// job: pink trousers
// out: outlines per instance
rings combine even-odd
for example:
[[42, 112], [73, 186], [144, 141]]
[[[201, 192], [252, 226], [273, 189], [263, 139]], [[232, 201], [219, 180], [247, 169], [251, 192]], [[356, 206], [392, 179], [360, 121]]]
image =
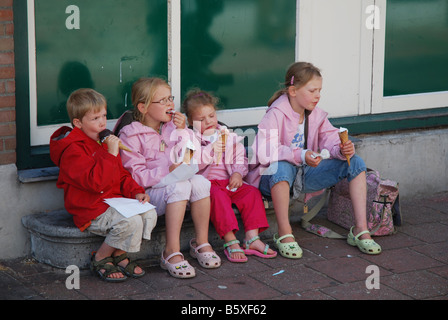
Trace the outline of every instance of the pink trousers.
[[238, 226], [238, 222], [231, 204], [235, 204], [239, 211], [246, 232], [250, 230], [259, 229], [260, 233], [269, 227], [263, 202], [260, 191], [256, 188], [248, 184], [244, 184], [234, 192], [227, 189], [229, 180], [211, 180], [211, 187], [210, 191], [211, 203], [211, 211], [210, 218], [219, 236], [223, 238], [225, 234], [231, 231], [235, 232], [239, 230]]

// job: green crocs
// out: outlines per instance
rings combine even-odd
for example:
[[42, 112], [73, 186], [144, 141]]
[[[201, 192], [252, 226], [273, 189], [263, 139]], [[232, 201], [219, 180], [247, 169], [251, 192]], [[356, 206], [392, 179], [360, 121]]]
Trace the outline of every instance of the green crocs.
[[352, 246], [357, 246], [361, 252], [373, 255], [381, 253], [382, 250], [380, 245], [379, 245], [372, 239], [364, 239], [360, 240], [359, 237], [364, 234], [369, 233], [369, 231], [367, 230], [361, 232], [354, 236], [353, 231], [353, 227], [351, 227], [350, 231], [347, 237], [347, 243]]
[[293, 237], [291, 238], [295, 239], [293, 235], [291, 234], [287, 234], [283, 236], [279, 237], [278, 238], [278, 234], [275, 234], [273, 238], [274, 242], [276, 246], [279, 250], [279, 253], [284, 257], [292, 259], [297, 259], [301, 258], [303, 253], [301, 248], [300, 247], [297, 242], [293, 242], [283, 243], [280, 241], [288, 237]]

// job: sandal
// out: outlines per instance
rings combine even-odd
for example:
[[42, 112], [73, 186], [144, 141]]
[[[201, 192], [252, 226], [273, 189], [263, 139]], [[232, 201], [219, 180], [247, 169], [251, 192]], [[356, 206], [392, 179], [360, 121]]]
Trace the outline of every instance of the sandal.
[[193, 245], [196, 241], [196, 239], [192, 239], [190, 242], [190, 254], [193, 258], [197, 259], [199, 263], [202, 267], [211, 269], [214, 268], [218, 268], [221, 264], [221, 260], [219, 256], [214, 251], [210, 252], [199, 252], [200, 249], [207, 246], [212, 246], [208, 243], [205, 243], [201, 245], [194, 247]]
[[351, 227], [349, 234], [347, 237], [347, 243], [352, 246], [357, 246], [360, 250], [360, 251], [364, 253], [373, 255], [381, 253], [382, 250], [380, 245], [379, 245], [372, 239], [359, 239], [360, 236], [370, 232], [367, 230], [363, 231], [354, 236], [353, 231], [353, 227]]
[[280, 254], [284, 257], [293, 259], [297, 259], [301, 258], [303, 253], [301, 248], [300, 247], [297, 242], [293, 242], [283, 243], [280, 241], [288, 237], [292, 237], [294, 239], [296, 238], [291, 234], [287, 234], [283, 236], [279, 237], [278, 238], [278, 234], [275, 234], [273, 238], [274, 242], [276, 246], [279, 250]]
[[[141, 273], [135, 273], [134, 271], [137, 266], [138, 266], [136, 262], [132, 262], [130, 258], [129, 259], [127, 255], [128, 254], [124, 253], [120, 255], [113, 257], [114, 263], [118, 269], [120, 269], [122, 273], [129, 277], [135, 278], [139, 278], [145, 275], [145, 270], [144, 272], [143, 268]], [[125, 267], [119, 266], [121, 265], [117, 264], [126, 259], [128, 259], [128, 263]]]
[[227, 258], [230, 262], [241, 263], [247, 262], [248, 261], [247, 257], [239, 259], [233, 258], [231, 257], [232, 253], [239, 252], [243, 253], [245, 252], [241, 249], [231, 249], [230, 246], [235, 244], [239, 244], [240, 242], [236, 239], [234, 240], [232, 240], [224, 244], [224, 252]]
[[261, 240], [259, 236], [256, 236], [249, 240], [245, 240], [245, 249], [243, 249], [244, 253], [247, 255], [254, 255], [263, 258], [273, 258], [277, 256], [277, 252], [271, 253], [273, 254], [268, 254], [269, 246], [270, 245], [266, 244], [263, 252], [257, 251], [259, 250], [250, 249], [250, 244], [251, 244], [257, 240]]
[[180, 278], [182, 279], [195, 277], [195, 269], [185, 260], [183, 260], [177, 263], [171, 264], [168, 260], [175, 256], [178, 255], [182, 256], [182, 260], [184, 258], [183, 254], [180, 252], [175, 252], [170, 255], [166, 258], [163, 257], [163, 251], [162, 251], [160, 264], [161, 268], [168, 271], [170, 275], [176, 278]]
[[[92, 253], [91, 258], [90, 266], [90, 270], [93, 274], [98, 276], [102, 280], [108, 282], [124, 282], [127, 278], [114, 264], [114, 259], [111, 257], [107, 257], [101, 260], [97, 261], [95, 259], [95, 253]], [[114, 278], [108, 277], [114, 273], [122, 273], [124, 278]], [[104, 270], [103, 272], [100, 270]]]

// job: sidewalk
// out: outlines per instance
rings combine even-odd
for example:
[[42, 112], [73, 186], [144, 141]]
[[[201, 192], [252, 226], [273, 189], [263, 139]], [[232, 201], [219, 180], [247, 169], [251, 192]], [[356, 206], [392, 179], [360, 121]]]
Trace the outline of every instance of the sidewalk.
[[[401, 199], [403, 224], [395, 235], [375, 238], [384, 251], [376, 257], [363, 254], [357, 249], [346, 244], [345, 240], [324, 239], [304, 231], [297, 222], [293, 224], [295, 237], [304, 251], [303, 258], [298, 260], [287, 259], [280, 256], [272, 260], [250, 257], [247, 264], [235, 264], [227, 261], [221, 248], [215, 248], [223, 261], [221, 268], [211, 270], [203, 269], [185, 252], [185, 256], [197, 269], [197, 275], [194, 279], [183, 280], [175, 279], [162, 270], [155, 259], [140, 261], [147, 273], [142, 279], [129, 279], [125, 283], [111, 284], [101, 281], [87, 270], [80, 270], [80, 289], [70, 289], [66, 288], [66, 279], [72, 274], [26, 258], [0, 262], [0, 300], [241, 300], [258, 300], [252, 303], [263, 303], [259, 300], [346, 300], [350, 299], [371, 300], [448, 300], [448, 191], [429, 198], [411, 199]], [[371, 265], [378, 266], [380, 289], [366, 288], [367, 278], [374, 275], [371, 271], [366, 273], [366, 268]], [[343, 234], [348, 232], [325, 220], [325, 207], [316, 219], [318, 223], [326, 225]], [[272, 241], [267, 241], [272, 247]]]

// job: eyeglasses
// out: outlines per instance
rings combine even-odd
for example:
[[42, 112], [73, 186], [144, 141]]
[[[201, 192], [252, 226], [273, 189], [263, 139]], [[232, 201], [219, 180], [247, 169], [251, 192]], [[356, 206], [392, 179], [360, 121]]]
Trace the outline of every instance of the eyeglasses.
[[151, 102], [154, 103], [158, 103], [162, 105], [167, 105], [169, 101], [170, 102], [173, 102], [174, 100], [174, 96], [169, 96], [169, 97], [162, 99], [159, 101]]

